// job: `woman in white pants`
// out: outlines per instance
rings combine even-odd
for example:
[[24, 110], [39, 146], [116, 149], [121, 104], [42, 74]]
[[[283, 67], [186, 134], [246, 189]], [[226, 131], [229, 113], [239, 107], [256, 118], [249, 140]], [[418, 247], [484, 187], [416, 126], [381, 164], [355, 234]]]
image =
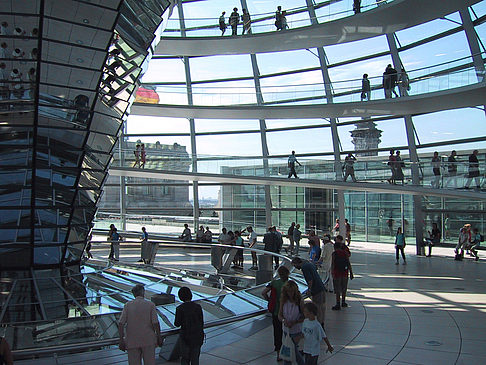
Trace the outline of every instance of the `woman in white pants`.
[[333, 280], [331, 274], [331, 270], [332, 254], [334, 251], [334, 246], [328, 234], [323, 237], [323, 242], [321, 252], [321, 256], [318, 263], [320, 267], [320, 273], [323, 278], [323, 282], [328, 292], [333, 292], [334, 289], [333, 284]]

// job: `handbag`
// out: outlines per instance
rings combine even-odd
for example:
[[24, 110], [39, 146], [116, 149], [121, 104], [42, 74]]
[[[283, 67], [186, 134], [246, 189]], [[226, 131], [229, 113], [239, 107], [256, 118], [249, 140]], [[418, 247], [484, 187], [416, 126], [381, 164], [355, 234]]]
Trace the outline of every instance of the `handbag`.
[[275, 288], [273, 287], [271, 287], [270, 296], [270, 298], [268, 302], [268, 310], [270, 313], [274, 313], [276, 305], [277, 299], [277, 293]]
[[283, 360], [287, 362], [291, 362], [293, 364], [296, 362], [295, 345], [289, 333], [286, 333], [285, 330], [283, 334], [282, 345], [280, 351], [280, 358]]

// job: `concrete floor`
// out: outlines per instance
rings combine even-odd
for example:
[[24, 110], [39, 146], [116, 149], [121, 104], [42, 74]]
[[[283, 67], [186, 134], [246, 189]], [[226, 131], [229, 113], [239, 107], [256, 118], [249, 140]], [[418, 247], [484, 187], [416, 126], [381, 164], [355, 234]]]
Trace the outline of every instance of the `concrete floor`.
[[[335, 350], [333, 354], [326, 354], [322, 345], [319, 363], [344, 365], [351, 364], [368, 365], [397, 364], [486, 364], [486, 286], [484, 282], [486, 275], [485, 260], [476, 262], [468, 258], [461, 262], [453, 261], [453, 251], [449, 248], [435, 248], [431, 258], [414, 255], [415, 247], [407, 245], [408, 265], [395, 265], [393, 245], [361, 242], [353, 242], [351, 247], [352, 255], [351, 259], [356, 277], [349, 285], [348, 300], [349, 308], [334, 312], [330, 309], [335, 300], [332, 294], [327, 295], [326, 332]], [[217, 334], [211, 335], [202, 350], [201, 363], [210, 365], [223, 364], [262, 364], [277, 363], [274, 351], [271, 321], [268, 317], [258, 317], [239, 327], [228, 327], [226, 331], [219, 329]], [[181, 268], [211, 270], [209, 252], [201, 249], [161, 249], [156, 264]], [[117, 350], [112, 350], [113, 360], [96, 358], [88, 362], [92, 364], [126, 364], [123, 354]], [[139, 257], [139, 250], [132, 248], [122, 249], [122, 261], [136, 262]], [[92, 251], [96, 257], [106, 257], [108, 248], [95, 246]], [[58, 363], [67, 364], [77, 362], [71, 355], [70, 360], [59, 358]], [[56, 364], [52, 358], [44, 364]], [[248, 267], [251, 260], [245, 257]], [[24, 361], [18, 364], [34, 364]]]

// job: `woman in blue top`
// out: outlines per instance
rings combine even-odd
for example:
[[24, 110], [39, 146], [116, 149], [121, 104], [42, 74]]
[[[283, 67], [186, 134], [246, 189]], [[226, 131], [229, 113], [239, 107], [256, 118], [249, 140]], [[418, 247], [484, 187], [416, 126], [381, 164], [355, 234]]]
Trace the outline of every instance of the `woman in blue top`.
[[394, 264], [398, 265], [399, 263], [399, 253], [400, 251], [402, 256], [403, 262], [403, 264], [406, 265], [406, 257], [405, 259], [404, 249], [406, 245], [404, 232], [403, 234], [402, 232], [402, 228], [398, 227], [395, 241], [396, 257], [396, 263]]
[[313, 263], [316, 267], [321, 256], [321, 249], [318, 244], [311, 240], [309, 240], [310, 249], [309, 254], [309, 261]]

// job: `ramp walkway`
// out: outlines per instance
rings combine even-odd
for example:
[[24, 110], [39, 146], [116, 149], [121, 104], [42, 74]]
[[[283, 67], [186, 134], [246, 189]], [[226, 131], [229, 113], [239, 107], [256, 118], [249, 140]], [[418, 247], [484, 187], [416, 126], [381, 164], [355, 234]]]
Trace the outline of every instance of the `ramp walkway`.
[[483, 105], [486, 98], [486, 83], [480, 82], [474, 84], [446, 90], [411, 96], [389, 99], [375, 100], [367, 102], [346, 102], [327, 104], [299, 105], [262, 106], [252, 105], [233, 105], [221, 106], [148, 104], [134, 103], [129, 114], [134, 115], [166, 117], [212, 119], [305, 119], [351, 117], [390, 116], [399, 116], [438, 112], [439, 111]]
[[320, 24], [277, 32], [272, 32], [233, 37], [162, 37], [155, 51], [155, 55], [189, 56], [201, 56], [235, 54], [251, 54], [313, 48], [318, 47], [349, 42], [373, 37], [387, 33], [391, 33], [446, 16], [460, 8], [469, 6], [479, 2], [479, 0], [427, 0], [395, 0], [389, 3], [359, 14]]
[[290, 186], [297, 187], [359, 191], [366, 191], [380, 193], [405, 194], [424, 196], [432, 196], [456, 198], [486, 200], [486, 193], [479, 191], [447, 189], [440, 189], [429, 187], [409, 185], [393, 185], [381, 183], [357, 182], [349, 182], [330, 180], [308, 179], [291, 179], [279, 177], [247, 176], [212, 173], [203, 173], [179, 171], [166, 171], [121, 167], [112, 167], [109, 171], [110, 176], [120, 176], [157, 179], [188, 181], [211, 182], [252, 185]]

